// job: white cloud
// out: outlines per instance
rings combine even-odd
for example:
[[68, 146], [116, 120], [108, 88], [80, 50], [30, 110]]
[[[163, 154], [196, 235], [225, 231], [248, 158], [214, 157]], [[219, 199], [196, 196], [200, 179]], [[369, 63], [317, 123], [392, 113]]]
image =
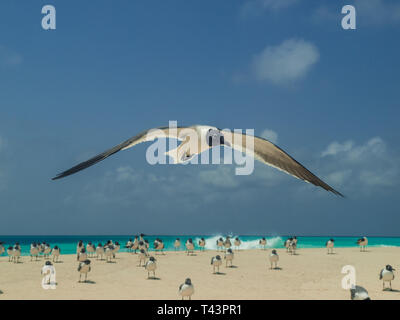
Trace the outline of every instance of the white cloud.
[[263, 12], [268, 11], [276, 12], [287, 8], [297, 3], [299, 0], [249, 0], [244, 3], [241, 9], [241, 15], [245, 17], [254, 15], [258, 15]]
[[276, 46], [267, 46], [260, 54], [256, 55], [253, 61], [253, 71], [256, 78], [261, 81], [269, 81], [276, 84], [280, 84], [300, 79], [306, 75], [310, 69], [319, 59], [319, 52], [317, 48], [314, 44], [305, 41], [301, 39], [289, 39]]
[[322, 152], [321, 155], [323, 157], [330, 155], [335, 155], [341, 152], [346, 152], [352, 149], [353, 145], [353, 142], [351, 141], [347, 141], [343, 143], [342, 144], [338, 142], [333, 142], [329, 145], [328, 146], [325, 151]]
[[21, 64], [23, 59], [21, 55], [9, 49], [4, 46], [0, 45], [0, 66], [3, 67], [10, 67], [15, 66]]
[[329, 167], [326, 171], [332, 172], [326, 175], [327, 181], [336, 184], [345, 186], [349, 189], [357, 190], [357, 192], [364, 191], [370, 191], [376, 187], [384, 187], [393, 186], [397, 183], [399, 176], [399, 162], [396, 156], [387, 149], [386, 144], [382, 138], [378, 137], [373, 137], [363, 144], [358, 145], [350, 140], [343, 143], [335, 142], [331, 143], [321, 154], [324, 159], [324, 166]]
[[278, 140], [278, 135], [275, 131], [268, 129], [266, 129], [262, 131], [261, 136], [262, 138], [266, 139], [275, 144], [277, 144]]
[[371, 155], [375, 155], [379, 156], [384, 154], [386, 149], [386, 145], [384, 141], [379, 137], [374, 137], [367, 141], [364, 145], [358, 145], [357, 147], [353, 141], [349, 140], [343, 143], [336, 142], [332, 142], [321, 154], [322, 157], [329, 156], [334, 156], [342, 153], [347, 160], [357, 161], [362, 159], [364, 157], [371, 157]]
[[328, 175], [327, 176], [327, 181], [328, 181], [333, 185], [336, 187], [341, 186], [345, 183], [345, 182], [350, 176], [352, 172], [351, 168], [346, 170], [336, 171], [331, 173]]

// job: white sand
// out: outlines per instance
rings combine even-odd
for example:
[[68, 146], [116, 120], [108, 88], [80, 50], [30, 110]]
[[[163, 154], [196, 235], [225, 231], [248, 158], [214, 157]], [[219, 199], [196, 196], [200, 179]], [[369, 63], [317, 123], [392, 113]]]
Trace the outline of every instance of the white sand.
[[[369, 248], [367, 252], [362, 253], [356, 248], [337, 248], [334, 255], [328, 255], [325, 249], [298, 249], [298, 255], [291, 256], [282, 249], [277, 251], [280, 256], [279, 265], [282, 270], [270, 270], [268, 258], [269, 250], [251, 250], [235, 252], [234, 268], [226, 268], [224, 263], [221, 269], [222, 275], [212, 275], [211, 257], [216, 255], [216, 251], [196, 252], [196, 256], [188, 256], [183, 252], [166, 252], [166, 256], [156, 255], [158, 267], [156, 271], [157, 280], [147, 280], [147, 273], [143, 267], [137, 267], [138, 255], [127, 253], [118, 253], [114, 264], [92, 259], [92, 269], [88, 277], [91, 283], [78, 283], [79, 274], [75, 255], [61, 255], [61, 263], [55, 264], [57, 285], [55, 290], [44, 290], [41, 285], [42, 277], [40, 273], [44, 260], [30, 262], [30, 257], [22, 257], [22, 263], [9, 263], [7, 257], [0, 258], [0, 291], [0, 299], [179, 299], [178, 287], [189, 276], [195, 287], [194, 299], [350, 299], [349, 291], [341, 288], [341, 281], [344, 276], [341, 272], [343, 265], [352, 265], [356, 268], [357, 284], [366, 287], [372, 299], [400, 299], [400, 292], [382, 291], [382, 283], [379, 279], [379, 272], [387, 263], [400, 270], [400, 248]], [[396, 278], [392, 283], [393, 289], [400, 289], [400, 278]]]

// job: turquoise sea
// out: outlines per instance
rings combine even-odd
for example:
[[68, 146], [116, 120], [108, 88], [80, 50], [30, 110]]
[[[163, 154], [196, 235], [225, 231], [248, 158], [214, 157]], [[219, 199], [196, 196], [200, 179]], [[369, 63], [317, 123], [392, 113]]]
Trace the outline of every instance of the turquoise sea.
[[[124, 246], [130, 238], [134, 239], [134, 236], [125, 235], [89, 236], [52, 236], [0, 236], [0, 241], [4, 243], [5, 248], [19, 242], [22, 249], [22, 255], [29, 255], [30, 244], [33, 242], [46, 242], [53, 246], [58, 245], [61, 249], [61, 254], [75, 254], [78, 241], [81, 240], [86, 244], [89, 242], [96, 244], [100, 243], [105, 244], [108, 239], [121, 244], [121, 251], [126, 251]], [[188, 238], [192, 238], [196, 245], [201, 237], [205, 238], [206, 242], [206, 249], [211, 250], [216, 250], [216, 240], [227, 235], [198, 235], [188, 236], [170, 235], [166, 236], [160, 235], [151, 235], [143, 237], [150, 242], [150, 250], [153, 250], [153, 241], [157, 238], [161, 238], [165, 244], [165, 250], [170, 251], [174, 250], [173, 244], [176, 238], [180, 238], [182, 245], [181, 250], [184, 250], [184, 244]], [[314, 237], [298, 236], [298, 248], [320, 248], [324, 247], [327, 240], [331, 238], [330, 236], [322, 237]], [[400, 247], [400, 237], [368, 237], [370, 247]], [[259, 240], [262, 236], [239, 236], [242, 242], [241, 249], [255, 249], [259, 248]], [[357, 247], [356, 240], [360, 237], [331, 237], [335, 239], [335, 247]], [[287, 236], [265, 236], [267, 240], [267, 247], [272, 248], [283, 248], [283, 243]], [[234, 239], [237, 235], [231, 235]]]

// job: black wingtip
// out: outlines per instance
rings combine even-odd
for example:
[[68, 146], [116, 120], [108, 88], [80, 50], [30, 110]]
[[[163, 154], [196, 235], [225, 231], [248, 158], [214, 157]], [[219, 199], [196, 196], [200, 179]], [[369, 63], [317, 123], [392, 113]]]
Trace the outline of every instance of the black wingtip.
[[335, 190], [331, 191], [336, 195], [342, 197], [342, 198], [346, 198], [346, 196], [345, 196], [341, 193]]
[[336, 196], [341, 196], [342, 198], [346, 198], [346, 196], [342, 194], [338, 191], [334, 190], [334, 194], [338, 195]]

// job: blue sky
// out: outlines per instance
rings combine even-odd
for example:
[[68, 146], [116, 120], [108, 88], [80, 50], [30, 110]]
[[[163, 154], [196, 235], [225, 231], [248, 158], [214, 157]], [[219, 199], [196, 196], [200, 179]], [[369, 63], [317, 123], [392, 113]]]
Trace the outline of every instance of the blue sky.
[[[0, 234], [189, 234], [220, 233], [286, 235], [400, 235], [397, 226], [400, 222], [398, 201], [399, 187], [399, 67], [400, 46], [397, 40], [400, 26], [400, 3], [388, 0], [352, 1], [258, 0], [226, 1], [95, 1], [20, 1], [3, 0], [0, 7]], [[255, 134], [275, 139], [278, 145], [335, 188], [347, 196], [344, 200], [258, 163], [252, 176], [234, 176], [234, 165], [208, 166], [150, 166], [145, 159], [146, 144], [123, 152], [81, 173], [56, 182], [50, 180], [55, 174], [148, 128], [168, 125], [168, 120], [177, 120], [179, 125], [208, 124], [223, 128], [255, 129]], [[57, 11], [57, 30], [46, 31], [41, 28], [41, 7], [46, 4], [53, 4]], [[346, 4], [353, 4], [357, 11], [357, 30], [341, 29], [341, 7]]]

